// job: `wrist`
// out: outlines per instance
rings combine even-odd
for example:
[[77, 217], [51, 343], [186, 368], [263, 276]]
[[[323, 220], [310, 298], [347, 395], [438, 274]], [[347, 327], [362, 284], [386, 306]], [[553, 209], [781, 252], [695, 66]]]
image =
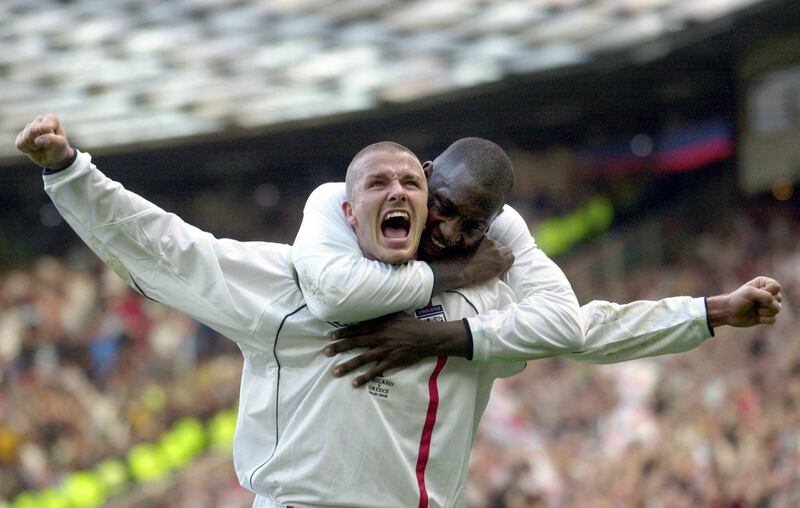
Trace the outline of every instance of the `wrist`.
[[707, 318], [709, 325], [712, 329], [727, 324], [730, 315], [728, 301], [728, 295], [718, 295], [706, 298]]
[[77, 158], [78, 154], [77, 150], [70, 146], [69, 145], [66, 157], [51, 167], [44, 168], [50, 172], [55, 172], [60, 171], [67, 168], [73, 164]]
[[468, 278], [464, 264], [452, 261], [438, 261], [428, 263], [433, 273], [434, 277], [433, 293], [438, 294], [448, 290], [451, 290], [467, 286]]
[[472, 342], [468, 330], [462, 321], [450, 321], [441, 323], [436, 327], [435, 334], [436, 339], [430, 342], [435, 345], [433, 353], [437, 356], [450, 356], [471, 358], [472, 354]]

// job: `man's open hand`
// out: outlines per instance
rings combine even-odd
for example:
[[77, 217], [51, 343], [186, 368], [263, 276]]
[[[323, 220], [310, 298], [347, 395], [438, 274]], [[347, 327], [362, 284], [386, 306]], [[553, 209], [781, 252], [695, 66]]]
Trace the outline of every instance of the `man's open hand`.
[[325, 348], [325, 355], [332, 356], [357, 348], [369, 348], [364, 352], [335, 367], [333, 373], [336, 377], [340, 377], [368, 363], [376, 363], [366, 373], [358, 376], [352, 382], [354, 387], [360, 386], [388, 370], [412, 365], [427, 357], [444, 355], [457, 356], [465, 356], [471, 353], [471, 344], [463, 324], [459, 321], [442, 323], [419, 320], [403, 312], [400, 312], [336, 330], [330, 337], [335, 341]]
[[761, 324], [772, 324], [776, 322], [776, 316], [780, 312], [782, 299], [781, 286], [776, 280], [763, 276], [759, 276], [743, 285], [736, 290], [726, 295], [721, 295], [708, 298], [709, 316], [713, 327], [724, 325], [736, 327], [749, 327]]
[[28, 156], [34, 163], [43, 168], [54, 169], [63, 169], [74, 155], [74, 150], [69, 144], [64, 131], [57, 117], [50, 114], [45, 116], [38, 116], [23, 129], [17, 136], [15, 144], [17, 149]]

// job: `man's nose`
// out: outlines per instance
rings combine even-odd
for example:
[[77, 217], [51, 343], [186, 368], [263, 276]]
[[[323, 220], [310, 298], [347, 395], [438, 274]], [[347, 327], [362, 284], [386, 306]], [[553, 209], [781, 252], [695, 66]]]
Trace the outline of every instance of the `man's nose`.
[[448, 246], [453, 246], [459, 244], [462, 239], [460, 224], [459, 220], [454, 218], [440, 222], [439, 228], [444, 240]]
[[403, 202], [407, 200], [407, 196], [406, 192], [404, 188], [399, 181], [395, 180], [389, 184], [389, 200], [393, 201], [398, 200]]

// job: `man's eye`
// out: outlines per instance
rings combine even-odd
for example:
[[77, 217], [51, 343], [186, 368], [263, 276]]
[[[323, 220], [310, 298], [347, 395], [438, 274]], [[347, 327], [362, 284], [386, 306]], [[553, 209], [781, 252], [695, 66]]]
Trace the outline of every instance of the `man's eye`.
[[421, 187], [420, 186], [419, 182], [412, 180], [411, 181], [407, 181], [405, 184], [405, 186], [411, 188], [418, 189]]
[[453, 216], [455, 213], [453, 207], [438, 200], [433, 203], [441, 215], [448, 216]]
[[481, 236], [483, 233], [483, 228], [479, 225], [469, 225], [464, 228], [464, 231], [467, 235], [475, 237]]

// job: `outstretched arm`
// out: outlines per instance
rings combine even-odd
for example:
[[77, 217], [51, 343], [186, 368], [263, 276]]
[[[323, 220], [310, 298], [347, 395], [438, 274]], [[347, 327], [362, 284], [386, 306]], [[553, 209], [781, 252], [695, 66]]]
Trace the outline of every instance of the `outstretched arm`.
[[773, 279], [761, 276], [747, 282], [731, 293], [717, 295], [706, 298], [675, 297], [654, 301], [638, 301], [623, 305], [601, 301], [593, 301], [582, 307], [587, 339], [585, 349], [566, 355], [577, 360], [593, 363], [612, 363], [659, 355], [684, 352], [696, 348], [715, 333], [713, 329], [721, 326], [748, 327], [760, 324], [773, 324], [781, 308], [781, 285]]
[[[70, 145], [57, 117], [36, 117], [17, 137], [16, 147], [38, 165], [46, 169], [44, 179], [45, 189], [64, 218], [87, 245], [133, 288], [151, 298], [189, 314], [238, 342], [249, 344], [256, 348], [267, 347], [254, 331], [261, 324], [263, 311], [292, 290], [293, 282], [288, 272], [289, 248], [273, 244], [220, 240], [184, 222], [174, 214], [168, 213], [103, 175], [92, 162], [89, 154], [76, 152]], [[274, 291], [263, 291], [270, 286]]]
[[477, 253], [469, 259], [432, 263], [412, 261], [398, 266], [364, 258], [353, 230], [345, 219], [342, 209], [345, 193], [344, 183], [327, 183], [317, 188], [308, 198], [304, 211], [304, 217], [292, 250], [292, 259], [308, 308], [318, 319], [348, 323], [364, 321], [407, 309], [421, 307], [427, 304], [433, 294], [485, 281], [495, 277], [507, 269], [513, 260], [510, 250], [495, 243], [488, 243]]

